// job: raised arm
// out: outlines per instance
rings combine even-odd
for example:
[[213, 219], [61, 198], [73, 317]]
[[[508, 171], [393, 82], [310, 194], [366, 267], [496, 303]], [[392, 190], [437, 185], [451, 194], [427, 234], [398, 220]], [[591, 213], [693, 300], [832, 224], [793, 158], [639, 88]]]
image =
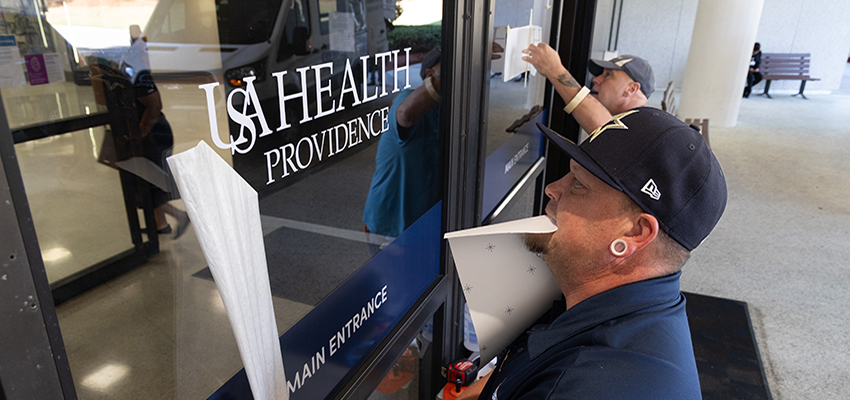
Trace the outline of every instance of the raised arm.
[[[573, 77], [561, 63], [558, 53], [544, 42], [536, 45], [532, 44], [522, 52], [527, 55], [521, 59], [530, 63], [545, 77], [550, 81], [555, 89], [567, 104], [577, 95], [582, 87]], [[585, 131], [590, 132], [610, 121], [612, 116], [604, 106], [591, 96], [586, 96], [571, 113], [578, 123]]]
[[406, 128], [411, 128], [421, 121], [439, 102], [435, 98], [435, 94], [439, 99], [440, 80], [439, 75], [432, 75], [425, 79], [431, 78], [431, 86], [434, 91], [434, 96], [430, 93], [425, 82], [398, 105], [396, 116], [397, 121], [400, 126]]

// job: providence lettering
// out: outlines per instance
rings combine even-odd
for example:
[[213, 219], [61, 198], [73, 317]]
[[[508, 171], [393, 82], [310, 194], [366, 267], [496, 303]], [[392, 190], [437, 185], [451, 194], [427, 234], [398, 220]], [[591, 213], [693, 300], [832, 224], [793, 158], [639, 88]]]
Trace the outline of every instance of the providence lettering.
[[292, 174], [309, 167], [314, 161], [320, 162], [326, 157], [330, 157], [340, 153], [346, 149], [358, 145], [364, 141], [378, 136], [389, 129], [388, 119], [389, 107], [385, 107], [370, 112], [363, 116], [299, 139], [296, 143], [287, 143], [280, 147], [263, 153], [266, 158], [267, 166], [267, 185], [274, 183], [276, 177], [285, 178]]
[[[387, 300], [387, 285], [385, 285], [357, 312], [335, 333], [330, 338], [328, 342], [329, 351], [327, 357], [331, 357], [338, 352], [348, 339], [350, 339], [364, 324]], [[307, 380], [317, 373], [321, 367], [326, 362], [326, 346], [321, 346], [323, 347], [311, 357], [310, 361], [305, 363], [301, 369], [297, 370], [292, 380], [287, 379], [287, 389], [292, 393], [304, 386]]]
[[[345, 96], [353, 97], [352, 108], [410, 87], [410, 48], [405, 48], [405, 66], [400, 65], [399, 49], [374, 55], [374, 64], [381, 67], [380, 84], [370, 95], [367, 84], [368, 65], [370, 61], [370, 55], [360, 57], [362, 78], [359, 93], [350, 60], [347, 58], [342, 81], [339, 88], [333, 88], [334, 80], [329, 78], [334, 74], [332, 62], [296, 68], [300, 85], [300, 92], [286, 93], [284, 78], [289, 71], [281, 71], [270, 73], [276, 81], [280, 125], [272, 131], [265, 118], [265, 113], [270, 110], [263, 110], [254, 83], [257, 77], [253, 76], [244, 77], [245, 88], [236, 88], [231, 90], [226, 99], [226, 108], [229, 119], [240, 126], [239, 135], [235, 140], [232, 135], [227, 143], [219, 136], [214, 91], [220, 83], [216, 82], [204, 84], [198, 86], [205, 94], [212, 141], [218, 148], [231, 150], [231, 154], [246, 154], [252, 150], [258, 137], [264, 137], [291, 128], [291, 123], [287, 119], [287, 108], [297, 101], [301, 109], [301, 124], [334, 114], [345, 109], [344, 102]], [[388, 92], [386, 84], [387, 61], [393, 61], [393, 90]], [[400, 89], [398, 76], [401, 71], [405, 72], [405, 86]], [[308, 80], [313, 77], [315, 90], [309, 90]], [[315, 105], [315, 113], [310, 114], [310, 101]], [[325, 100], [330, 100], [330, 108], [324, 109]], [[236, 108], [237, 100], [241, 100], [241, 110]], [[339, 94], [333, 98], [334, 92]], [[249, 109], [253, 109], [253, 113], [249, 113]], [[250, 138], [246, 137], [246, 129]]]

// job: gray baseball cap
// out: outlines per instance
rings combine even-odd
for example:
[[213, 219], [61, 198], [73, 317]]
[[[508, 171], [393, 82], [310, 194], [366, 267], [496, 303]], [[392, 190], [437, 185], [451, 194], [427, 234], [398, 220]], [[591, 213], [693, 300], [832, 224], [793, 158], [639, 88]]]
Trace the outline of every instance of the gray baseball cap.
[[648, 99], [654, 91], [655, 79], [651, 65], [645, 60], [639, 57], [632, 55], [622, 55], [607, 61], [590, 59], [588, 70], [595, 76], [602, 74], [604, 69], [623, 70], [636, 82], [640, 83], [640, 89]]
[[441, 51], [440, 47], [436, 47], [426, 54], [421, 64], [420, 73], [421, 79], [425, 80], [425, 77], [427, 70], [435, 66], [436, 64], [441, 62]]

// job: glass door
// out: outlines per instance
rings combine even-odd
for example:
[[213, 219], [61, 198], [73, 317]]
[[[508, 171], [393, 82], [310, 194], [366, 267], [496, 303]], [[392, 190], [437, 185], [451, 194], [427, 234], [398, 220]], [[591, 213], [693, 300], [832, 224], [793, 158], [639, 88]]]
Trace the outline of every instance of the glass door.
[[256, 2], [217, 0], [168, 0], [110, 4], [77, 0], [70, 2], [33, 2], [19, 8], [2, 5], [0, 40], [4, 66], [0, 89], [47, 276], [59, 303], [56, 310], [78, 398], [243, 398], [246, 392], [244, 370], [221, 297], [199, 243], [197, 233], [165, 160], [204, 142], [257, 191], [272, 298], [291, 398], [330, 398], [376, 368], [391, 372], [377, 384], [376, 398], [400, 398], [419, 391], [420, 364], [434, 339], [431, 317], [445, 301], [447, 290], [442, 265], [444, 125], [440, 110], [441, 84], [442, 1], [385, 2], [366, 0], [272, 0]]

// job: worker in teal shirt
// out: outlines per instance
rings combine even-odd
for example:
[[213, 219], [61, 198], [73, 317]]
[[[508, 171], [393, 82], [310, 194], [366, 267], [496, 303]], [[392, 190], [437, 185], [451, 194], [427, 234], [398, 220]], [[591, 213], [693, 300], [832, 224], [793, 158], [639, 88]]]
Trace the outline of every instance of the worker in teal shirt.
[[[408, 88], [395, 97], [388, 118], [389, 127], [380, 138], [376, 158], [376, 171], [373, 177], [365, 206], [363, 220], [366, 231], [387, 238], [386, 242], [399, 235], [439, 201], [439, 107], [440, 51], [438, 47], [428, 53], [423, 60], [420, 72], [424, 84], [414, 90]], [[377, 244], [369, 251], [374, 253], [382, 246]]]

